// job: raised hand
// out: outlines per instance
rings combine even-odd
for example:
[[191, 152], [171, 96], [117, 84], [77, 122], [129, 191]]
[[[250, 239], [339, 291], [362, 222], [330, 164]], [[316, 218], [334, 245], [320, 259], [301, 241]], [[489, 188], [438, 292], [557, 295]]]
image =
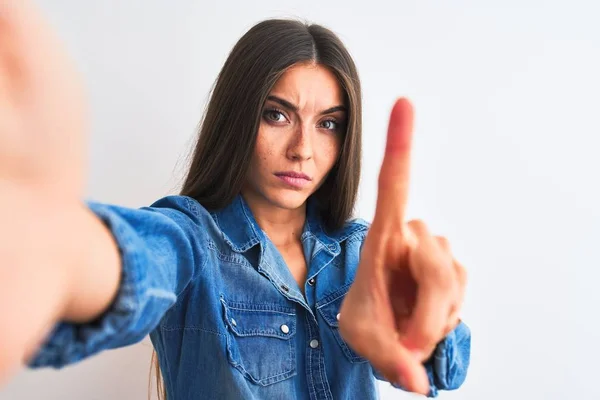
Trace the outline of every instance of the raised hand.
[[86, 122], [85, 102], [80, 78], [54, 33], [29, 1], [23, 0], [0, 0], [0, 194], [6, 195], [7, 191], [35, 192], [34, 196], [47, 200], [51, 197], [70, 198], [78, 200], [82, 190], [84, 169], [84, 133]]
[[76, 241], [90, 238], [92, 216], [81, 217], [84, 213], [81, 201], [84, 179], [84, 133], [86, 122], [85, 107], [80, 79], [54, 34], [36, 9], [26, 0], [0, 0], [0, 384], [31, 354], [53, 324], [64, 315], [72, 288], [82, 281], [83, 255], [92, 252], [86, 247], [101, 242], [89, 240], [83, 245]]
[[376, 214], [364, 244], [360, 263], [355, 280], [342, 305], [339, 324], [341, 333], [355, 351], [367, 358], [388, 380], [398, 383], [407, 390], [424, 394], [429, 393], [429, 382], [422, 363], [430, 357], [437, 343], [456, 327], [459, 321], [459, 313], [465, 288], [466, 274], [463, 267], [453, 258], [446, 238], [433, 236], [421, 220], [405, 221], [405, 213], [408, 197], [413, 120], [413, 109], [407, 99], [398, 99], [391, 113], [385, 154], [379, 177], [379, 187]]

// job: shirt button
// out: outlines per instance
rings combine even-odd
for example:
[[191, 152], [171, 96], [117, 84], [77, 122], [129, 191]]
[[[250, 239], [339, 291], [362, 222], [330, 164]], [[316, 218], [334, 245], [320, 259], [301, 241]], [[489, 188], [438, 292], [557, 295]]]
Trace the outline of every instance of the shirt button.
[[284, 334], [288, 334], [289, 332], [290, 331], [288, 326], [284, 324], [281, 326], [281, 330]]
[[336, 251], [336, 246], [334, 244], [330, 244], [329, 247], [330, 250], [334, 252]]
[[310, 286], [314, 286], [315, 282], [315, 280], [316, 279], [312, 278], [308, 280], [308, 283]]
[[232, 318], [231, 320], [231, 324], [235, 327], [237, 326], [236, 320]]
[[339, 322], [341, 314], [339, 312], [336, 316], [336, 318]]
[[311, 348], [316, 349], [319, 345], [319, 341], [314, 339], [312, 340], [311, 340], [309, 345], [310, 345]]

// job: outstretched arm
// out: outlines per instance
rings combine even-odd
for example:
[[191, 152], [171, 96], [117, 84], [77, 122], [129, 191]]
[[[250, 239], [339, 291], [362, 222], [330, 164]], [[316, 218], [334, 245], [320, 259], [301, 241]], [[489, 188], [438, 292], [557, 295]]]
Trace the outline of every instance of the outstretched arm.
[[202, 264], [201, 217], [196, 207], [190, 207], [190, 199], [165, 199], [152, 207], [138, 210], [83, 202], [83, 192], [85, 171], [84, 152], [86, 122], [85, 99], [78, 75], [53, 32], [28, 0], [0, 0], [0, 384], [25, 362], [33, 366], [60, 366], [82, 359], [105, 349], [127, 345], [140, 340], [156, 326], [167, 309], [175, 303], [177, 296], [193, 278]]

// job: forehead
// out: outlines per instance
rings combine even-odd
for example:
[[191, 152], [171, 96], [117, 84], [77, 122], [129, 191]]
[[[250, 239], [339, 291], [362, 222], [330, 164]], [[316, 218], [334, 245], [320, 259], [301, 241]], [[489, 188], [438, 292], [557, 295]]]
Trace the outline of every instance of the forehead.
[[309, 63], [311, 64], [297, 64], [287, 69], [286, 71], [276, 83], [272, 89], [271, 94], [284, 96], [286, 100], [290, 101], [302, 108], [306, 106], [325, 108], [344, 104], [344, 93], [335, 75], [328, 67], [317, 64]]

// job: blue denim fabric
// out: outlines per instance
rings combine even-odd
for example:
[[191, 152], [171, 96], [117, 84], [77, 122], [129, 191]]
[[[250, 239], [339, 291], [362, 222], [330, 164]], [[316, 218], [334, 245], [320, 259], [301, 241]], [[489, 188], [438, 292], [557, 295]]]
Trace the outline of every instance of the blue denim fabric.
[[[308, 267], [308, 275], [303, 294], [276, 248], [258, 225], [241, 195], [221, 211], [209, 212], [191, 197], [168, 196], [147, 207], [135, 209], [92, 202], [86, 204], [110, 229], [119, 247], [122, 259], [122, 280], [116, 299], [109, 309], [94, 322], [83, 324], [58, 323], [29, 365], [32, 369], [46, 366], [61, 368], [107, 349], [118, 348], [138, 342], [148, 334], [158, 353], [169, 400], [214, 399], [374, 399], [378, 397], [376, 379], [383, 379], [366, 360], [352, 350], [339, 333], [337, 315], [345, 295], [353, 282], [368, 224], [361, 220], [350, 221], [338, 232], [325, 234], [314, 207], [309, 205], [305, 227], [301, 238]], [[430, 397], [435, 397], [439, 390], [457, 389], [465, 379], [470, 357], [470, 330], [462, 323], [441, 342], [426, 365], [431, 385]]]

